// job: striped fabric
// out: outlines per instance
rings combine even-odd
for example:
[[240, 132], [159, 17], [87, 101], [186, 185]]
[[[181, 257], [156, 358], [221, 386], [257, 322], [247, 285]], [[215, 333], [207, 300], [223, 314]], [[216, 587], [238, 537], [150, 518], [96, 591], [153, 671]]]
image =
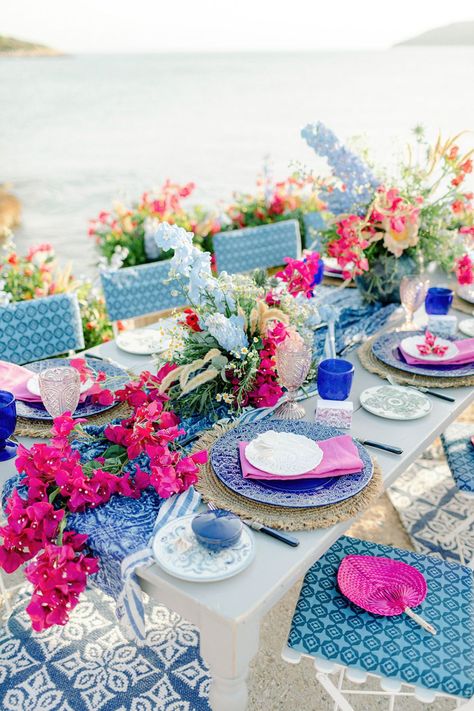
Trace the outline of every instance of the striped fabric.
[[123, 586], [117, 600], [116, 614], [123, 630], [127, 637], [136, 641], [144, 641], [146, 636], [145, 627], [144, 607], [141, 589], [136, 578], [136, 569], [141, 566], [150, 565], [153, 561], [152, 542], [156, 534], [168, 521], [193, 513], [198, 509], [201, 499], [200, 494], [191, 486], [187, 491], [164, 500], [161, 504], [154, 527], [152, 536], [147, 547], [135, 552], [123, 559], [121, 567]]

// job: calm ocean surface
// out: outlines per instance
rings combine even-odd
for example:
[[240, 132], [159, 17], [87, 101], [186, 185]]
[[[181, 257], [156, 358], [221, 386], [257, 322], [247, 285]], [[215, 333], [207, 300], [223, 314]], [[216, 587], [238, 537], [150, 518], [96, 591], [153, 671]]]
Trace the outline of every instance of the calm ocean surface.
[[0, 58], [0, 182], [10, 182], [23, 202], [23, 222], [15, 237], [21, 248], [38, 241], [52, 241], [62, 257], [74, 260], [75, 274], [91, 272], [95, 257], [92, 242], [87, 237], [87, 221], [102, 209], [108, 209], [113, 199], [131, 200], [143, 190], [160, 184], [166, 178], [197, 182], [196, 201], [205, 203], [229, 198], [233, 190], [251, 188], [267, 154], [271, 157], [276, 178], [286, 176], [290, 162], [298, 160], [323, 172], [324, 166], [300, 138], [300, 129], [308, 122], [322, 120], [334, 129], [342, 139], [361, 134], [376, 160], [393, 163], [394, 150], [401, 149], [415, 123], [448, 133], [474, 128], [474, 48], [444, 49], [409, 48], [376, 52], [281, 54], [78, 56], [63, 58]]

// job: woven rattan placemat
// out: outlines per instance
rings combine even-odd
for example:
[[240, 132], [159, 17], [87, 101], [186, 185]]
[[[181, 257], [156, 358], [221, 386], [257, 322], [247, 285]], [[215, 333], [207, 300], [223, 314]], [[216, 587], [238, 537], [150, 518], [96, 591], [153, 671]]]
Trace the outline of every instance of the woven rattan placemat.
[[[197, 487], [205, 502], [212, 502], [217, 506], [231, 511], [240, 517], [278, 529], [289, 531], [316, 529], [329, 527], [337, 523], [348, 519], [368, 508], [379, 496], [382, 490], [382, 481], [381, 468], [373, 457], [374, 473], [372, 478], [365, 488], [359, 493], [346, 500], [336, 504], [312, 508], [286, 508], [267, 505], [252, 501], [233, 492], [222, 484], [215, 474], [210, 463], [201, 466], [199, 480]], [[202, 449], [210, 450], [216, 440], [235, 425], [216, 426], [202, 435], [195, 446], [196, 451]]]
[[452, 307], [454, 309], [470, 315], [474, 317], [474, 304], [467, 301], [463, 299], [456, 294], [455, 294], [453, 298]]
[[[31, 437], [46, 438], [50, 437], [50, 432], [52, 425], [51, 421], [34, 420], [18, 417], [15, 432], [15, 436], [26, 436]], [[87, 417], [87, 425], [103, 425], [107, 424], [113, 419], [119, 418], [123, 419], [130, 415], [131, 409], [127, 403], [121, 403], [101, 413]]]
[[387, 379], [389, 375], [396, 379], [398, 383], [402, 384], [429, 387], [444, 388], [470, 386], [474, 385], [474, 375], [457, 377], [441, 377], [421, 375], [409, 373], [390, 366], [382, 362], [373, 354], [372, 347], [372, 343], [377, 336], [374, 336], [361, 345], [357, 351], [359, 359], [363, 367], [368, 371]]

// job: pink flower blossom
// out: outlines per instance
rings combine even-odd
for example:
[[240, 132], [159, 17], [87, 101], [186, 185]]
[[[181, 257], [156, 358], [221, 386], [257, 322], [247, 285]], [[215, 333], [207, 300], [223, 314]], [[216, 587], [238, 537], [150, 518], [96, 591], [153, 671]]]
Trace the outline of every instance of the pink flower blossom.
[[455, 270], [457, 279], [460, 285], [469, 285], [474, 283], [474, 264], [469, 255], [465, 253], [465, 255], [458, 259], [456, 263]]

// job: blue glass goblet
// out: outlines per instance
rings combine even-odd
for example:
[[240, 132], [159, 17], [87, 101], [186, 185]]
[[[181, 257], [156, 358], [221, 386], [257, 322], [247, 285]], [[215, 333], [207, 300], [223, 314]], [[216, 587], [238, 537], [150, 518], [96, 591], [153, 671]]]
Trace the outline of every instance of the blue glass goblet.
[[347, 399], [350, 393], [354, 374], [354, 367], [352, 363], [344, 359], [333, 358], [322, 361], [318, 367], [317, 382], [318, 392], [321, 398], [328, 400], [336, 400], [341, 401]]
[[432, 315], [445, 315], [449, 312], [453, 299], [453, 292], [451, 289], [442, 287], [432, 287], [428, 289], [425, 301], [425, 309], [427, 314]]
[[17, 444], [8, 439], [12, 435], [15, 430], [17, 417], [15, 398], [13, 394], [7, 391], [0, 390], [0, 461], [6, 461], [16, 456]]

